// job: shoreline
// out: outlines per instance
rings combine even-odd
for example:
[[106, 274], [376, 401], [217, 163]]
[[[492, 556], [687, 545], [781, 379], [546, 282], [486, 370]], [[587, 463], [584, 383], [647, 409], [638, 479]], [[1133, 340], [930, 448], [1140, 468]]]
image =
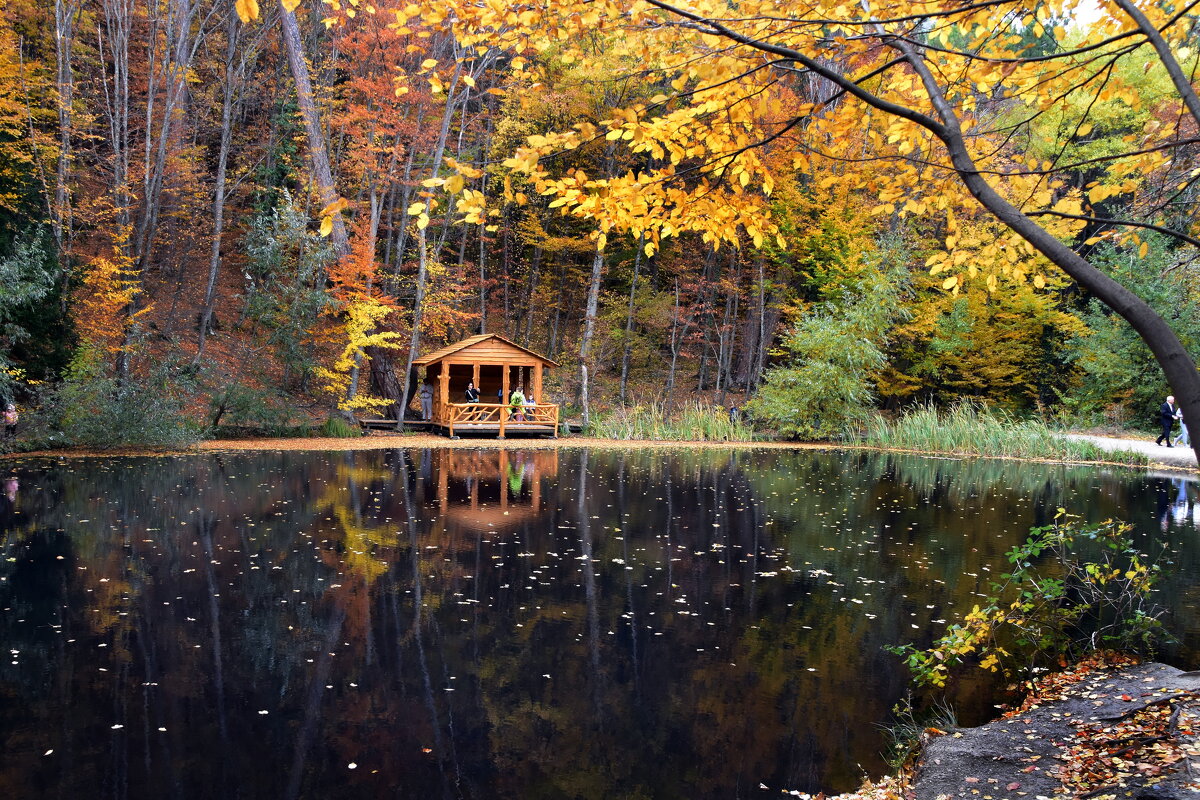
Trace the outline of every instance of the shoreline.
[[1197, 471], [1190, 467], [1154, 461], [1141, 465], [1110, 461], [1091, 461], [905, 449], [858, 443], [779, 441], [775, 440], [749, 441], [611, 439], [577, 436], [562, 438], [475, 438], [453, 439], [431, 434], [410, 435], [379, 433], [358, 438], [334, 438], [326, 437], [205, 440], [189, 448], [173, 450], [153, 450], [142, 448], [127, 448], [108, 450], [66, 449], [0, 454], [0, 462], [31, 458], [173, 457], [228, 452], [266, 452], [299, 451], [322, 452], [425, 448], [504, 449], [604, 449], [608, 450], [753, 449], [830, 451], [866, 451], [912, 455], [953, 460], [991, 459], [1032, 463], [1080, 466], [1115, 467], [1132, 470], [1162, 471], [1195, 475]]

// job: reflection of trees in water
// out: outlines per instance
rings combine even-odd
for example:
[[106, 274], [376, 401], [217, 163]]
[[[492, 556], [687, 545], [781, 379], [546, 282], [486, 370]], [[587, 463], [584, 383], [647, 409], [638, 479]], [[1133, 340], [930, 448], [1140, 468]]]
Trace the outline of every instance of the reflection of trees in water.
[[[0, 787], [36, 787], [49, 794], [174, 795], [178, 786], [217, 796], [236, 784], [244, 796], [370, 796], [402, 789], [423, 796], [726, 796], [750, 781], [802, 789], [850, 786], [881, 749], [877, 729], [906, 682], [884, 643], [932, 638], [955, 608], [969, 607], [1020, 532], [1064, 500], [1083, 499], [1091, 512], [1151, 519], [1158, 497], [1154, 484], [1064, 467], [928, 460], [860, 454], [730, 450], [687, 453], [533, 451], [512, 453], [468, 450], [246, 455], [170, 460], [110, 460], [23, 469], [20, 511], [6, 534], [0, 574], [0, 635], [20, 652], [20, 666], [0, 672], [0, 730], [15, 756], [0, 769]], [[62, 760], [40, 759], [52, 747]]]

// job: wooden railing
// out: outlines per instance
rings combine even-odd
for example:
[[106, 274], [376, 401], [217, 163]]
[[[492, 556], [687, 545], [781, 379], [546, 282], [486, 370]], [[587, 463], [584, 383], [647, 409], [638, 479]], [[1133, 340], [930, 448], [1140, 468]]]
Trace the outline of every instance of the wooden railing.
[[512, 427], [522, 430], [533, 428], [546, 429], [553, 433], [557, 432], [559, 421], [559, 406], [555, 404], [528, 404], [515, 409], [508, 405], [477, 403], [448, 403], [446, 407], [446, 415], [445, 422], [449, 435], [453, 436], [455, 427], [479, 425], [489, 428], [495, 427], [500, 437], [504, 437], [506, 429]]

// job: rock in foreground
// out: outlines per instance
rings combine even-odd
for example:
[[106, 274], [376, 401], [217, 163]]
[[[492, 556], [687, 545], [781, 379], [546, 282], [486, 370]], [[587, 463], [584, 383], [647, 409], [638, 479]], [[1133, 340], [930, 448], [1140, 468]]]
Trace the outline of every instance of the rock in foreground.
[[1057, 677], [1026, 701], [1020, 710], [986, 725], [934, 738], [924, 748], [909, 795], [921, 800], [941, 798], [976, 798], [992, 800], [1045, 797], [1178, 799], [1200, 799], [1200, 672], [1183, 672], [1160, 663], [1106, 667], [1080, 666]]

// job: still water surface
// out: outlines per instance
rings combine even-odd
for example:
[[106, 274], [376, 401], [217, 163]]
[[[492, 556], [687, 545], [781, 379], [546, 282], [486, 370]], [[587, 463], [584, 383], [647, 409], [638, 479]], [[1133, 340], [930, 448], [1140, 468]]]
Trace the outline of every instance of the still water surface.
[[[1200, 578], [1195, 485], [1184, 480], [1060, 466], [779, 450], [622, 451], [447, 449], [6, 462], [0, 498], [0, 796], [151, 798], [719, 798], [850, 788], [881, 766], [882, 724], [905, 691], [907, 675], [884, 645], [932, 639], [1004, 569], [1003, 553], [1062, 506], [1095, 519], [1117, 516], [1133, 521], [1145, 550], [1169, 549], [1177, 573], [1164, 590], [1181, 641], [1168, 656], [1182, 667], [1200, 667]], [[979, 722], [997, 699], [985, 685], [967, 682], [955, 697], [961, 716]]]

